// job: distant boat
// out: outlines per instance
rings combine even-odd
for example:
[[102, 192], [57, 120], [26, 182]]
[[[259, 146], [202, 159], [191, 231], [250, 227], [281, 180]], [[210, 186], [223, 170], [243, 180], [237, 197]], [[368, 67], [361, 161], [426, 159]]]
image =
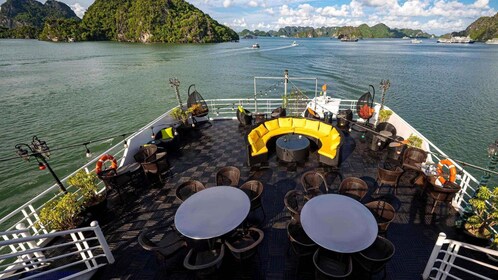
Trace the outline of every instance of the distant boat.
[[411, 42], [413, 44], [418, 44], [422, 43], [422, 41], [417, 39], [412, 39]]
[[298, 46], [299, 45], [296, 41], [292, 41], [294, 42], [290, 45], [293, 46]]
[[470, 38], [469, 36], [465, 37], [461, 36], [456, 36], [448, 39], [446, 38], [441, 38], [437, 40], [437, 43], [452, 43], [467, 44], [471, 44], [475, 42], [475, 41]]
[[409, 37], [405, 36], [401, 38], [404, 40], [408, 40], [411, 38]]
[[492, 38], [494, 39], [490, 39], [485, 42], [487, 44], [489, 44], [498, 45], [498, 38]]
[[340, 39], [342, 43], [343, 42], [357, 42], [358, 40], [358, 38], [352, 38], [344, 37]]
[[256, 43], [252, 45], [252, 48], [255, 49], [259, 49], [260, 47], [261, 46], [257, 43]]

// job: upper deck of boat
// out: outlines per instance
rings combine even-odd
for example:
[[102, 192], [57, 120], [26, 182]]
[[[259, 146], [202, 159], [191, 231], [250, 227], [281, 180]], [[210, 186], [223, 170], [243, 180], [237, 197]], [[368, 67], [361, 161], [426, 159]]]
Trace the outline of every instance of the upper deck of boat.
[[342, 158], [340, 166], [336, 169], [318, 163], [316, 152], [312, 151], [306, 163], [290, 164], [278, 162], [275, 155], [270, 156], [268, 165], [252, 167], [246, 165], [246, 150], [244, 138], [250, 128], [240, 126], [237, 121], [229, 120], [214, 121], [211, 127], [199, 130], [200, 137], [188, 139], [177, 153], [168, 155], [173, 166], [171, 176], [163, 186], [141, 188], [137, 197], [129, 196], [125, 206], [119, 206], [107, 214], [108, 223], [102, 227], [116, 260], [114, 264], [107, 265], [94, 276], [98, 279], [193, 279], [194, 275], [182, 267], [183, 255], [179, 255], [171, 264], [174, 268], [166, 276], [156, 263], [154, 254], [143, 249], [137, 242], [137, 238], [141, 231], [148, 227], [172, 221], [180, 202], [175, 196], [175, 187], [181, 183], [193, 179], [201, 182], [208, 187], [215, 186], [215, 175], [217, 170], [225, 166], [237, 166], [241, 172], [241, 181], [239, 185], [248, 180], [260, 180], [264, 185], [262, 200], [266, 215], [266, 219], [261, 227], [265, 234], [264, 239], [258, 250], [259, 256], [242, 265], [235, 262], [226, 254], [221, 269], [221, 279], [314, 279], [314, 266], [310, 260], [300, 260], [293, 254], [288, 252], [289, 241], [287, 235], [286, 226], [290, 219], [290, 214], [284, 206], [284, 197], [287, 192], [294, 189], [303, 190], [299, 179], [303, 173], [310, 170], [320, 171], [327, 177], [328, 183], [333, 192], [337, 191], [340, 183], [339, 172], [343, 178], [358, 177], [367, 182], [369, 191], [362, 203], [377, 199], [385, 199], [397, 209], [397, 216], [388, 229], [387, 238], [393, 242], [396, 247], [395, 255], [387, 265], [387, 279], [419, 279], [439, 233], [443, 231], [451, 238], [455, 238], [457, 234], [453, 229], [456, 211], [444, 204], [431, 214], [432, 200], [423, 193], [421, 188], [409, 183], [416, 174], [407, 171], [401, 178], [396, 196], [390, 193], [389, 187], [383, 187], [378, 195], [374, 194], [377, 186], [376, 177], [378, 164], [384, 161], [387, 155], [387, 150], [377, 152], [371, 151], [368, 144], [360, 137], [361, 133], [355, 131], [345, 132], [344, 144], [341, 150]]

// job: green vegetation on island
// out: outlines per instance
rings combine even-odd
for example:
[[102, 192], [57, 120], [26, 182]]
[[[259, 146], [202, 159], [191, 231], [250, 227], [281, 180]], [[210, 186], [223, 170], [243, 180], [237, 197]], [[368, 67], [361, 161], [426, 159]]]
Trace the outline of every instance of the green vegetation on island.
[[459, 32], [454, 32], [450, 34], [446, 34], [442, 36], [448, 38], [452, 36], [469, 36], [472, 40], [484, 42], [490, 39], [498, 38], [498, 12], [494, 16], [490, 17], [485, 16], [479, 18], [471, 24], [464, 30]]
[[58, 41], [110, 40], [128, 42], [204, 43], [234, 41], [239, 39], [236, 32], [212, 19], [212, 18], [184, 0], [96, 0], [89, 8], [81, 21], [67, 5], [53, 0], [48, 0], [44, 5], [34, 0], [8, 0], [1, 6], [0, 17], [0, 38], [37, 38], [41, 40]]
[[366, 24], [363, 24], [357, 27], [352, 26], [334, 27], [322, 27], [318, 28], [308, 27], [294, 27], [288, 26], [275, 31], [271, 30], [267, 32], [258, 30], [252, 31], [245, 29], [238, 34], [241, 36], [247, 38], [262, 36], [268, 36], [277, 37], [281, 36], [299, 38], [331, 37], [335, 37], [340, 38], [344, 37], [365, 38], [401, 38], [405, 36], [415, 38], [430, 38], [432, 35], [417, 29], [392, 29], [381, 23], [371, 27]]
[[236, 32], [214, 20], [192, 5], [183, 0], [96, 0], [89, 8], [84, 17], [82, 23], [82, 40], [110, 40], [130, 42], [157, 42], [180, 43], [212, 43], [238, 40], [239, 38]]
[[28, 39], [37, 38], [47, 20], [54, 20], [64, 18], [79, 21], [79, 19], [69, 6], [63, 3], [52, 0], [48, 0], [43, 4], [34, 0], [8, 0], [3, 4], [1, 5], [0, 14], [0, 38], [24, 38]]

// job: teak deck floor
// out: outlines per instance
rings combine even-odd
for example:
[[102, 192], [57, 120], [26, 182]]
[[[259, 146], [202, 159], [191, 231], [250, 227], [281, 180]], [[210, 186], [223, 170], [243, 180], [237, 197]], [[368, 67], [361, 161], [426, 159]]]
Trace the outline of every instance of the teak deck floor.
[[[182, 264], [184, 255], [180, 255], [170, 262], [167, 271], [161, 269], [156, 263], [154, 254], [143, 249], [137, 242], [137, 238], [142, 229], [161, 223], [171, 222], [180, 203], [175, 196], [175, 187], [181, 183], [191, 179], [199, 180], [208, 187], [215, 186], [215, 173], [223, 166], [237, 166], [241, 171], [241, 180], [239, 185], [248, 180], [255, 179], [262, 181], [264, 185], [262, 200], [266, 215], [266, 219], [262, 225], [265, 236], [256, 256], [242, 265], [235, 262], [227, 251], [220, 272], [220, 279], [314, 279], [314, 267], [311, 259], [299, 259], [292, 253], [288, 253], [289, 243], [286, 230], [286, 225], [290, 219], [290, 214], [285, 208], [283, 199], [286, 193], [293, 189], [302, 189], [300, 178], [303, 173], [310, 170], [317, 170], [328, 176], [329, 186], [336, 192], [340, 183], [340, 178], [334, 178], [334, 171], [339, 171], [344, 178], [353, 176], [362, 178], [369, 184], [369, 192], [362, 202], [367, 202], [380, 197], [391, 203], [397, 210], [396, 218], [390, 225], [387, 236], [396, 246], [396, 253], [387, 266], [387, 279], [420, 279], [423, 270], [439, 233], [444, 230], [450, 239], [457, 234], [452, 228], [456, 212], [444, 204], [431, 215], [432, 201], [422, 192], [420, 187], [413, 186], [408, 182], [416, 175], [412, 172], [407, 172], [401, 177], [397, 196], [392, 195], [390, 187], [383, 187], [378, 195], [373, 194], [377, 186], [375, 179], [378, 164], [386, 157], [388, 151], [374, 152], [369, 149], [369, 143], [362, 142], [359, 131], [346, 132], [342, 153], [340, 168], [335, 169], [319, 164], [315, 153], [311, 153], [307, 162], [302, 164], [291, 164], [279, 163], [274, 153], [270, 158], [267, 167], [246, 167], [246, 151], [244, 138], [249, 128], [240, 127], [236, 120], [214, 121], [212, 126], [200, 131], [198, 137], [190, 139], [176, 155], [171, 155], [172, 175], [164, 185], [159, 187], [144, 187], [138, 191], [138, 197], [128, 197], [126, 205], [109, 212], [107, 218], [110, 222], [102, 227], [116, 260], [114, 264], [105, 266], [95, 275], [93, 279], [194, 279], [194, 275], [185, 269]], [[261, 219], [261, 212], [257, 211], [255, 217]]]

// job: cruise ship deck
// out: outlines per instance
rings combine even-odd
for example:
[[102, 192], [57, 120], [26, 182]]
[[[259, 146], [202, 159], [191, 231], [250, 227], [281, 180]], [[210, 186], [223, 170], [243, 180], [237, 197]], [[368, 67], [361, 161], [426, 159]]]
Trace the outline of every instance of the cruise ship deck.
[[[200, 130], [200, 137], [188, 139], [178, 152], [170, 154], [170, 161], [173, 166], [171, 176], [164, 185], [152, 187], [145, 186], [138, 190], [138, 196], [128, 195], [124, 206], [119, 206], [108, 213], [107, 222], [102, 228], [116, 261], [100, 269], [93, 279], [194, 279], [195, 275], [182, 266], [185, 253], [181, 252], [167, 263], [166, 270], [157, 264], [154, 254], [143, 249], [137, 241], [137, 237], [143, 229], [164, 223], [172, 223], [180, 202], [175, 196], [175, 187], [188, 180], [198, 180], [208, 187], [215, 186], [215, 175], [217, 170], [225, 166], [234, 166], [240, 168], [241, 176], [239, 185], [248, 180], [260, 180], [264, 185], [262, 201], [266, 214], [266, 219], [260, 225], [265, 234], [263, 242], [259, 246], [257, 255], [241, 264], [236, 262], [229, 253], [225, 254], [219, 273], [219, 279], [314, 279], [314, 267], [311, 257], [299, 259], [289, 249], [286, 226], [292, 217], [284, 205], [284, 197], [287, 192], [294, 189], [302, 190], [300, 179], [303, 173], [310, 170], [316, 170], [325, 175], [332, 193], [338, 190], [341, 178], [358, 177], [367, 182], [370, 190], [361, 203], [377, 199], [386, 200], [394, 206], [397, 212], [395, 219], [390, 225], [386, 237], [394, 243], [396, 252], [387, 266], [387, 279], [420, 279], [439, 232], [445, 232], [449, 238], [460, 239], [460, 233], [455, 232], [454, 227], [456, 211], [444, 204], [431, 214], [432, 201], [420, 188], [409, 183], [416, 175], [412, 172], [407, 172], [401, 177], [397, 195], [393, 195], [389, 187], [383, 187], [378, 195], [374, 193], [377, 187], [376, 176], [378, 164], [385, 161], [387, 154], [386, 150], [376, 152], [369, 150], [370, 143], [366, 143], [358, 131], [344, 132], [345, 138], [341, 151], [341, 165], [336, 169], [320, 164], [317, 159], [316, 151], [311, 150], [309, 159], [304, 163], [290, 164], [279, 162], [274, 154], [270, 156], [268, 165], [252, 167], [246, 165], [246, 150], [244, 138], [250, 128], [240, 126], [236, 120], [217, 120], [211, 127]], [[250, 214], [250, 219], [263, 219], [260, 210]], [[351, 279], [360, 279], [364, 277], [355, 275], [354, 268]]]

